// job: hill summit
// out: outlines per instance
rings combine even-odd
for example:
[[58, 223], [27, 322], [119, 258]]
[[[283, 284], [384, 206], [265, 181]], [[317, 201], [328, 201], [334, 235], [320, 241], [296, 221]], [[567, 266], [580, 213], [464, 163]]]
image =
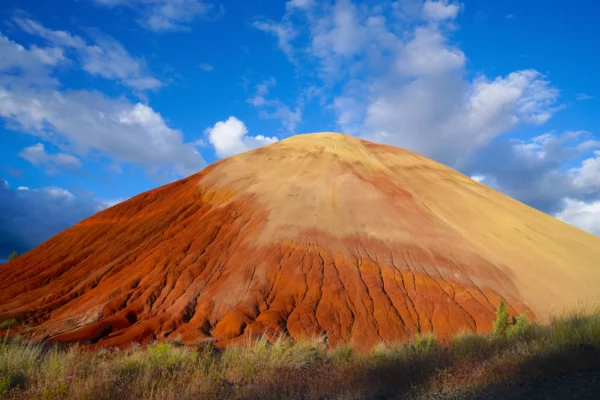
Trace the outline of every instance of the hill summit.
[[512, 199], [445, 166], [414, 153], [336, 133], [321, 133], [297, 136], [216, 162], [195, 175], [141, 194], [86, 219], [0, 268], [0, 321], [15, 317], [33, 338], [59, 342], [81, 342], [105, 346], [179, 338], [186, 344], [210, 339], [223, 346], [237, 342], [250, 335], [325, 336], [330, 346], [348, 341], [365, 348], [378, 343], [400, 341], [417, 332], [432, 332], [442, 337], [464, 330], [490, 332], [498, 303], [504, 299], [511, 314], [529, 311], [529, 317], [545, 320], [554, 312], [575, 306], [581, 301], [597, 300], [600, 293], [600, 239]]

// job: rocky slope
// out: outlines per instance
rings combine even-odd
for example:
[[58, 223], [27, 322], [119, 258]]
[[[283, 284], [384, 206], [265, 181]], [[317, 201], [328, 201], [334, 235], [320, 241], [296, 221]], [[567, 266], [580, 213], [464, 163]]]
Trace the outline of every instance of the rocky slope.
[[504, 297], [511, 313], [530, 312], [530, 317], [545, 320], [554, 312], [600, 299], [600, 239], [563, 223], [476, 182], [451, 169], [419, 155], [390, 146], [378, 145], [340, 134], [326, 133], [298, 136], [217, 162], [198, 174], [142, 194], [92, 216], [0, 268], [0, 321], [15, 317], [29, 328], [26, 333], [38, 339], [62, 342], [82, 341], [99, 347], [180, 337], [185, 343], [214, 339], [219, 346], [233, 343], [253, 334], [286, 334], [295, 337], [325, 335], [331, 345], [349, 341], [366, 348], [377, 343], [399, 341], [416, 332], [433, 332], [441, 338], [461, 330], [490, 331], [497, 303]]

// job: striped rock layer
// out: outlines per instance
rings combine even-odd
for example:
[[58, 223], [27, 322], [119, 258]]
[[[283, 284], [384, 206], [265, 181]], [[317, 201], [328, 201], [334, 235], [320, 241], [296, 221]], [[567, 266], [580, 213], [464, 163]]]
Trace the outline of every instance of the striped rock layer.
[[0, 268], [0, 321], [15, 317], [33, 338], [57, 342], [80, 342], [98, 346], [120, 346], [179, 338], [186, 344], [211, 339], [221, 346], [236, 343], [252, 335], [325, 336], [331, 346], [349, 341], [362, 348], [404, 340], [413, 334], [433, 332], [442, 339], [460, 331], [490, 332], [499, 300], [504, 299], [512, 315], [527, 311], [530, 317], [545, 321], [555, 312], [600, 299], [600, 239], [546, 215], [425, 157], [394, 147], [376, 144], [332, 132], [299, 136], [219, 161], [195, 175], [141, 194], [86, 219]]

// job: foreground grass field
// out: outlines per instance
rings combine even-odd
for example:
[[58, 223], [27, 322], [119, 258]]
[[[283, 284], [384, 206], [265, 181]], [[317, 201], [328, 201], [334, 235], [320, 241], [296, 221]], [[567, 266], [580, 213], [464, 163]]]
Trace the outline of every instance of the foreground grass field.
[[[480, 398], [520, 398], [529, 398], [527, 390], [556, 392], [559, 388], [570, 398], [596, 398], [600, 386], [600, 357], [600, 314], [574, 314], [554, 319], [550, 326], [529, 325], [522, 320], [515, 320], [510, 329], [500, 327], [495, 334], [481, 335], [466, 333], [457, 336], [447, 345], [438, 344], [433, 336], [417, 336], [409, 343], [376, 346], [369, 354], [357, 352], [348, 346], [327, 350], [323, 340], [290, 341], [283, 339], [270, 343], [263, 339], [241, 346], [219, 351], [207, 344], [194, 347], [181, 346], [176, 342], [149, 345], [145, 348], [134, 346], [125, 350], [110, 349], [93, 352], [74, 347], [64, 349], [22, 342], [7, 335], [0, 343], [0, 398], [24, 399], [280, 399], [284, 398], [311, 399]], [[538, 398], [562, 398], [548, 395]]]

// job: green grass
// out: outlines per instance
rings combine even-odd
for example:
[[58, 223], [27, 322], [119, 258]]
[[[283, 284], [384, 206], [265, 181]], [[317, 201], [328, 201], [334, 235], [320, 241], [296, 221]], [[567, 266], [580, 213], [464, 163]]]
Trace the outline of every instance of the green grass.
[[0, 323], [0, 331], [7, 330], [11, 328], [17, 324], [17, 320], [15, 319], [9, 319]]
[[210, 345], [184, 346], [178, 341], [119, 349], [86, 350], [76, 346], [63, 348], [28, 343], [6, 336], [0, 342], [0, 398], [31, 399], [250, 399], [342, 399], [431, 398], [455, 397], [523, 379], [548, 378], [575, 371], [600, 368], [600, 314], [573, 313], [553, 319], [550, 325], [544, 326], [514, 321], [500, 334], [480, 335], [466, 332], [458, 335], [449, 343], [439, 344], [433, 335], [416, 335], [409, 342], [377, 345], [371, 352], [358, 352], [350, 344], [328, 349], [323, 338], [294, 341], [284, 338], [271, 342], [263, 338], [223, 350], [217, 350]]

